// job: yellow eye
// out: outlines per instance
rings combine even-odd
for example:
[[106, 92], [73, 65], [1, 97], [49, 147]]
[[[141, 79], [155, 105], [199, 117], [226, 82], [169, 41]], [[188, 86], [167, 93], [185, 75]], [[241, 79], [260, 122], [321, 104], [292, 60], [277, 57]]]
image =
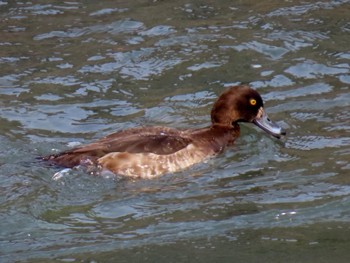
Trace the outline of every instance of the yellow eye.
[[256, 101], [255, 99], [250, 99], [250, 104], [253, 106], [255, 106], [257, 102]]

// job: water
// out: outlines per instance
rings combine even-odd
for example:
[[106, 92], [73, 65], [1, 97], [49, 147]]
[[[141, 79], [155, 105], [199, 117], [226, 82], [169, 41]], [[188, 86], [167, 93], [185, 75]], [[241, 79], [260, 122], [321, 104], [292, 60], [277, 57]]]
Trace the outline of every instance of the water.
[[[0, 5], [1, 32], [0, 47], [0, 190], [0, 262], [157, 262], [161, 261], [174, 262], [349, 262], [350, 230], [350, 96], [349, 1], [210, 1], [48, 1], [20, 2], [1, 0]], [[88, 142], [117, 130], [143, 125], [162, 125], [181, 128], [208, 126], [210, 108], [217, 95], [227, 86], [240, 82], [249, 83], [263, 95], [268, 114], [289, 132], [280, 142], [250, 125], [242, 125], [242, 135], [231, 149], [216, 158], [180, 173], [165, 176], [155, 180], [128, 180], [90, 176], [80, 171], [73, 171], [56, 181], [51, 178], [57, 170], [35, 161], [35, 157], [66, 149], [71, 145]]]

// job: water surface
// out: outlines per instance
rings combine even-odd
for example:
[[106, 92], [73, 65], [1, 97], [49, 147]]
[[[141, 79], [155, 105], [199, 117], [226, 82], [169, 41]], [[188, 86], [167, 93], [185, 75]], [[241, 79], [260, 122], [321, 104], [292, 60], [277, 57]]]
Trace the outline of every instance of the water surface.
[[[310, 258], [318, 262], [349, 262], [350, 230], [350, 91], [350, 19], [350, 0], [314, 1], [154, 1], [38, 1], [32, 2], [0, 1], [0, 139], [0, 262], [157, 262], [161, 260], [169, 262], [310, 262]], [[241, 136], [233, 147], [218, 157], [176, 174], [170, 174], [155, 180], [129, 180], [91, 176], [81, 171], [72, 171], [59, 180], [51, 179], [57, 169], [34, 161], [37, 156], [61, 151], [79, 143], [86, 143], [117, 130], [139, 126], [163, 125], [180, 128], [203, 127], [209, 124], [209, 114], [212, 103], [225, 87], [240, 83], [249, 83], [262, 94], [268, 114], [289, 132], [283, 140], [277, 140], [248, 124], [242, 126]]]

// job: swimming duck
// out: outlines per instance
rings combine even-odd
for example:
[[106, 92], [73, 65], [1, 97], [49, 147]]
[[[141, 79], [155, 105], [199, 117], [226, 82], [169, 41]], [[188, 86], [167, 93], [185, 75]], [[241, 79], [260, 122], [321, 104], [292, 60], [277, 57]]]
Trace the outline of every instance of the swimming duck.
[[277, 138], [285, 134], [282, 128], [272, 122], [268, 117], [263, 107], [263, 101], [258, 92], [246, 85], [231, 86], [220, 95], [214, 104], [211, 113], [211, 125], [205, 128], [181, 130], [165, 127], [141, 127], [128, 129], [111, 134], [92, 143], [57, 154], [48, 156], [43, 159], [60, 166], [71, 168], [80, 165], [94, 167], [102, 171], [108, 171], [120, 175], [135, 178], [153, 178], [168, 173], [177, 172], [216, 155], [233, 143], [240, 133], [239, 122], [249, 122], [253, 123], [268, 133]]

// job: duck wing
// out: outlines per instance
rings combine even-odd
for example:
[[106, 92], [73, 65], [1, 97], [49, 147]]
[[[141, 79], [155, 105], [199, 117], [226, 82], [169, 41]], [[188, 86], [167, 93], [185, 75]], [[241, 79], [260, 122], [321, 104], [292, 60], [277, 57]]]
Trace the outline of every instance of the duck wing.
[[102, 138], [96, 142], [72, 149], [58, 154], [45, 157], [43, 159], [55, 164], [66, 167], [73, 167], [78, 165], [85, 161], [96, 163], [97, 159], [109, 153], [114, 152], [143, 153], [153, 153], [159, 155], [166, 155], [174, 153], [188, 146], [192, 141], [187, 132], [163, 127], [140, 127], [114, 133]]

